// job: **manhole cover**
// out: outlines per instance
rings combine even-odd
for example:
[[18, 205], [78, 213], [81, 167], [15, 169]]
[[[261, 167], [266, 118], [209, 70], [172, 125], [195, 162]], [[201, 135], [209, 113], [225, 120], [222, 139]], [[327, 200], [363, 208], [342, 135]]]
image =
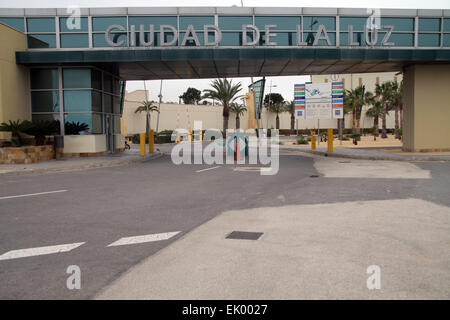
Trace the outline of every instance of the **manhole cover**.
[[264, 234], [261, 232], [252, 232], [238, 231], [234, 231], [232, 232], [226, 236], [226, 239], [232, 239], [251, 240], [257, 240]]

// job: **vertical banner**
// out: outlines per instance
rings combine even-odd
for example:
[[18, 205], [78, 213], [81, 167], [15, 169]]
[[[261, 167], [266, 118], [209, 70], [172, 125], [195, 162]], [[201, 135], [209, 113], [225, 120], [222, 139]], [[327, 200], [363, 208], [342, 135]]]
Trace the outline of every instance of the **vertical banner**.
[[294, 98], [295, 118], [298, 119], [305, 119], [305, 84], [294, 84]]
[[344, 100], [344, 83], [342, 82], [333, 82], [332, 85], [332, 114], [333, 119], [337, 119], [345, 117], [344, 116], [344, 104], [343, 98]]
[[261, 80], [255, 82], [249, 86], [249, 91], [254, 93], [255, 109], [255, 119], [261, 119], [262, 105], [264, 96], [265, 78], [264, 76]]
[[331, 83], [309, 83], [305, 85], [305, 101], [306, 119], [332, 119], [332, 90]]

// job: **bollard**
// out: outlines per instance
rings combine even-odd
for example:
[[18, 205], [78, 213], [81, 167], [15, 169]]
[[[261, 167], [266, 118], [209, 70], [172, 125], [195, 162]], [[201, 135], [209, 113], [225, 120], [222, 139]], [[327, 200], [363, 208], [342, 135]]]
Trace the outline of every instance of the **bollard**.
[[154, 130], [150, 130], [149, 135], [149, 139], [148, 141], [149, 145], [149, 153], [153, 153], [154, 151]]
[[176, 143], [180, 143], [180, 135], [177, 131], [177, 134]]
[[188, 141], [191, 142], [192, 142], [193, 138], [192, 140], [192, 130], [189, 130], [188, 133]]
[[199, 130], [199, 140], [202, 141], [203, 141], [203, 137], [202, 130]]
[[141, 156], [145, 156], [145, 141], [146, 135], [145, 133], [141, 133], [140, 136], [140, 154]]
[[333, 152], [333, 129], [328, 129], [328, 152]]
[[235, 149], [234, 152], [234, 159], [235, 161], [239, 161], [240, 159], [239, 140], [238, 137], [235, 136], [234, 139], [235, 144], [234, 142]]
[[311, 144], [311, 150], [315, 150], [316, 148], [316, 140], [315, 131], [312, 131]]

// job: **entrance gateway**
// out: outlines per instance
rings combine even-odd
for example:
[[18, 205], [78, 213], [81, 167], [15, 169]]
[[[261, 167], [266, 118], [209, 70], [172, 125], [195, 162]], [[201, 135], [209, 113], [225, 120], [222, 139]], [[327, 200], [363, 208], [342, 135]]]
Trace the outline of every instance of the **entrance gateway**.
[[[2, 76], [8, 75], [9, 81], [0, 81], [2, 92], [8, 92], [1, 109], [8, 109], [9, 118], [54, 119], [87, 123], [89, 128], [85, 134], [65, 140], [64, 152], [103, 152], [109, 146], [116, 150], [123, 147], [120, 125], [125, 80], [214, 78], [223, 77], [251, 77], [378, 72], [390, 71], [403, 72], [404, 86], [404, 149], [408, 151], [450, 150], [450, 36], [450, 10], [310, 8], [171, 7], [165, 8], [147, 8], [83, 8], [78, 11], [63, 9], [0, 9], [0, 28], [9, 49], [1, 53], [3, 61], [11, 61], [1, 65]], [[13, 91], [7, 84], [16, 83]], [[62, 125], [61, 134], [65, 133]]]

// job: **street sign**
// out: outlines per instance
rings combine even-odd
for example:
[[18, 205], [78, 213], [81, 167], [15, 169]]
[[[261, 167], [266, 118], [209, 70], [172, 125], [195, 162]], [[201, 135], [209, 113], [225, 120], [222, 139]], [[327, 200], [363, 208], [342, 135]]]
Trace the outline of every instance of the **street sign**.
[[305, 107], [306, 119], [332, 119], [332, 90], [331, 83], [309, 83], [305, 85]]
[[344, 83], [342, 82], [324, 83], [318, 83], [296, 84], [294, 86], [294, 94], [295, 116], [296, 119], [338, 119], [344, 117], [343, 102]]

